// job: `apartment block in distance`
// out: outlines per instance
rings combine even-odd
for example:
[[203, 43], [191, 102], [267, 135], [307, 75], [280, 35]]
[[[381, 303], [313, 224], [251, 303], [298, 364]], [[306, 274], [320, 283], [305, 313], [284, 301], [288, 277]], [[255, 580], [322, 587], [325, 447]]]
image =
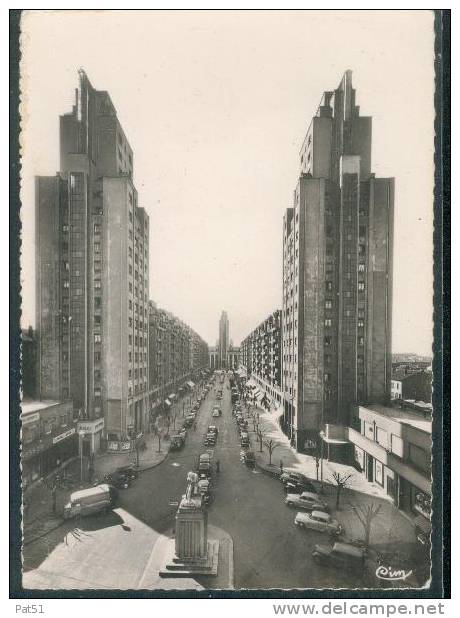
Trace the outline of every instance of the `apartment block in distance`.
[[281, 343], [282, 333], [282, 314], [281, 310], [276, 310], [269, 316], [242, 341], [240, 348], [240, 364], [246, 372], [247, 377], [252, 379], [260, 388], [259, 393], [255, 392], [256, 397], [260, 394], [259, 400], [264, 397], [270, 406], [277, 407], [281, 404], [283, 398], [281, 389], [282, 383]]
[[150, 300], [148, 317], [149, 323], [149, 389], [151, 421], [158, 412], [170, 407], [180, 393], [186, 388], [193, 388], [196, 381], [200, 380], [204, 372], [208, 367], [208, 347], [205, 341], [188, 325], [171, 313], [157, 306], [154, 302]]
[[284, 409], [283, 428], [297, 448], [302, 450], [316, 444], [321, 437], [328, 443], [333, 454], [347, 444], [345, 428], [349, 423], [358, 403], [386, 403], [390, 397], [394, 178], [375, 178], [371, 170], [372, 118], [361, 115], [352, 83], [352, 72], [347, 70], [336, 90], [325, 92], [307, 131], [300, 153], [300, 175], [295, 189], [293, 206], [286, 211], [283, 223], [283, 345], [282, 353]]
[[73, 400], [87, 433], [102, 426], [105, 437], [111, 440], [126, 440], [145, 430], [148, 416], [148, 294], [149, 220], [145, 210], [138, 205], [138, 196], [133, 181], [133, 154], [108, 92], [94, 89], [84, 71], [80, 70], [75, 103], [71, 112], [60, 117], [60, 171], [53, 177], [36, 178], [37, 330], [39, 345], [39, 390], [41, 399]]

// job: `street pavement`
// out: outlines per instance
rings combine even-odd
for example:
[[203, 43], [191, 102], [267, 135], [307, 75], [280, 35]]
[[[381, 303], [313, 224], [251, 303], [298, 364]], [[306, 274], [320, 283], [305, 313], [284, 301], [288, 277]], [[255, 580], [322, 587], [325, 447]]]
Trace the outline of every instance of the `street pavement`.
[[[198, 455], [207, 450], [202, 443], [209, 423], [219, 427], [217, 444], [213, 451], [213, 461], [220, 460], [220, 472], [214, 475], [214, 500], [209, 509], [209, 524], [218, 528], [233, 539], [234, 588], [355, 588], [367, 585], [363, 577], [339, 570], [318, 566], [312, 561], [311, 553], [316, 543], [330, 544], [330, 537], [314, 531], [301, 531], [294, 526], [295, 511], [285, 506], [283, 488], [279, 481], [257, 471], [252, 471], [240, 462], [240, 446], [235, 422], [231, 413], [230, 392], [227, 379], [224, 386], [224, 397], [221, 403], [223, 414], [220, 418], [210, 418], [216, 394], [211, 390], [198, 415], [196, 430], [189, 430], [186, 445], [181, 451], [172, 452], [161, 465], [143, 472], [131, 488], [120, 493], [119, 507], [110, 514], [84, 518], [77, 522], [67, 522], [43, 538], [27, 546], [24, 551], [24, 586], [31, 588], [107, 588], [136, 589], [143, 580], [153, 548], [162, 535], [168, 535], [174, 525], [175, 507], [185, 490], [187, 471], [195, 469]], [[196, 577], [198, 584], [206, 589], [215, 587], [217, 582], [210, 577]]]

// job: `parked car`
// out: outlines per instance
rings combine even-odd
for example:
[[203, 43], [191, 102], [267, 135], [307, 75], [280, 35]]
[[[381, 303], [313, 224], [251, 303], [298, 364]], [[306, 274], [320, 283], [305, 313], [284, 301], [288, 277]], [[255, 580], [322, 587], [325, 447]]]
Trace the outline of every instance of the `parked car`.
[[363, 549], [345, 543], [337, 542], [331, 547], [320, 545], [316, 545], [312, 553], [312, 556], [316, 563], [335, 567], [350, 570], [362, 572], [365, 566], [365, 554]]
[[255, 454], [254, 452], [249, 450], [250, 451], [243, 451], [243, 460], [246, 465], [251, 468], [255, 468]]
[[287, 494], [285, 500], [286, 505], [290, 506], [294, 506], [301, 509], [311, 511], [328, 511], [328, 505], [319, 499], [317, 495], [308, 492], [304, 492], [301, 494]]
[[116, 472], [106, 474], [104, 477], [104, 482], [115, 487], [119, 489], [128, 489], [132, 483], [132, 479], [128, 475], [120, 473], [115, 471]]
[[170, 446], [170, 450], [174, 451], [175, 450], [181, 450], [184, 445], [184, 439], [181, 434], [180, 436], [179, 434], [177, 435], [171, 436]]
[[250, 446], [250, 442], [248, 433], [244, 432], [242, 432], [241, 435], [241, 446], [244, 447], [248, 447]]
[[212, 468], [210, 463], [208, 462], [200, 462], [198, 468], [198, 473], [200, 478], [208, 478], [211, 476], [212, 472]]
[[205, 462], [210, 463], [211, 461], [211, 457], [209, 453], [204, 453], [199, 455], [199, 461], [200, 463]]
[[329, 533], [335, 535], [341, 534], [342, 530], [342, 526], [327, 513], [320, 511], [313, 511], [309, 513], [297, 513], [294, 522], [299, 528], [307, 528]]
[[218, 429], [215, 425], [211, 425], [209, 426], [208, 427], [208, 433], [215, 433], [217, 437], [218, 433]]
[[296, 493], [300, 494], [306, 491], [310, 493], [317, 494], [316, 488], [311, 481], [303, 481], [301, 482], [287, 482], [284, 486], [286, 493]]
[[306, 476], [300, 473], [292, 471], [285, 471], [279, 477], [283, 484], [290, 483], [295, 483], [299, 484], [304, 483], [311, 483], [311, 480]]
[[139, 474], [138, 469], [137, 471], [133, 463], [128, 465], [119, 467], [115, 471], [115, 473], [125, 475], [131, 479], [132, 480], [134, 480], [138, 478]]
[[69, 502], [65, 505], [63, 514], [65, 519], [74, 518], [72, 517], [90, 515], [109, 510], [115, 506], [118, 496], [116, 488], [108, 484], [101, 484], [94, 487], [74, 492], [70, 495]]

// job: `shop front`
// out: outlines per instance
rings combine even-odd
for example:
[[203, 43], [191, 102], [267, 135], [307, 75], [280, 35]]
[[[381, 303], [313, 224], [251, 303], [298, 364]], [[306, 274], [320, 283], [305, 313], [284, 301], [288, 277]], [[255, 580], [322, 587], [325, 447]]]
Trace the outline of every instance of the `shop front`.
[[80, 421], [78, 422], [77, 431], [81, 437], [83, 453], [84, 456], [92, 456], [100, 450], [102, 433], [104, 428], [104, 418], [99, 418], [99, 419]]

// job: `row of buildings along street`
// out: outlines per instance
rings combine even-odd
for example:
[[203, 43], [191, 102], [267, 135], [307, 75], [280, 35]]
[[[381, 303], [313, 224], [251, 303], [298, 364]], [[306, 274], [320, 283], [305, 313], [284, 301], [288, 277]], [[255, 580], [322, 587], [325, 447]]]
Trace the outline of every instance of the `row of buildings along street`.
[[[36, 178], [36, 329], [23, 332], [22, 470], [25, 506], [25, 568], [29, 587], [158, 588], [174, 573], [183, 588], [305, 587], [332, 588], [383, 585], [364, 564], [378, 565], [377, 558], [402, 562], [411, 586], [423, 585], [429, 571], [431, 499], [431, 359], [391, 357], [394, 178], [378, 178], [372, 171], [372, 118], [361, 115], [350, 71], [346, 71], [337, 88], [323, 93], [302, 144], [293, 202], [280, 221], [282, 236], [282, 302], [237, 347], [230, 337], [230, 315], [222, 310], [216, 344], [210, 347], [196, 331], [150, 298], [149, 248], [154, 231], [133, 182], [133, 153], [108, 93], [94, 88], [81, 69], [73, 110], [60, 117], [60, 171], [54, 176]], [[111, 515], [82, 517], [86, 500], [96, 488], [113, 484], [120, 490]], [[325, 554], [316, 547], [327, 541], [341, 559], [357, 567], [356, 575], [327, 568]], [[317, 527], [299, 533], [306, 520], [290, 508], [311, 499], [309, 514]], [[118, 571], [111, 585], [102, 568], [112, 557]], [[78, 525], [62, 521], [62, 512], [69, 512], [78, 505]], [[69, 540], [69, 535], [84, 541], [93, 548], [90, 554]], [[360, 531], [360, 514], [376, 524]], [[68, 564], [80, 565], [71, 575]], [[340, 539], [328, 535], [333, 527]], [[404, 544], [404, 557], [396, 550]], [[113, 500], [107, 488], [104, 499]]]

